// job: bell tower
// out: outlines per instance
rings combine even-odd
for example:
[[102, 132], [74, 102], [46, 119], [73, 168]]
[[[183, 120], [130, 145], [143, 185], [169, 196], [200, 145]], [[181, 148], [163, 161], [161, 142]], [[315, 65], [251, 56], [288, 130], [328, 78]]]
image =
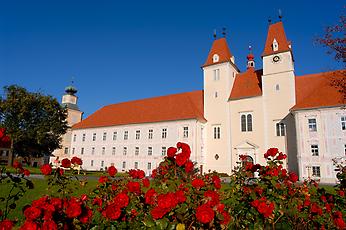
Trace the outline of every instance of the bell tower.
[[204, 75], [204, 115], [207, 121], [203, 131], [204, 143], [204, 150], [205, 156], [202, 161], [204, 166], [204, 172], [208, 172], [208, 170], [229, 173], [231, 172], [231, 156], [230, 119], [230, 115], [228, 99], [234, 82], [235, 76], [239, 71], [235, 64], [235, 60], [229, 48], [224, 32], [224, 37], [217, 39], [214, 34], [215, 39], [209, 52], [207, 59], [202, 67]]

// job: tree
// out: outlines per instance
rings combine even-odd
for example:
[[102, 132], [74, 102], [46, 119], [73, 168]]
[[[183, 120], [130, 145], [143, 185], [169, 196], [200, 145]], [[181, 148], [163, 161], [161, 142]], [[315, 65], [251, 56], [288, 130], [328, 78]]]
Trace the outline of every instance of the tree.
[[66, 109], [62, 107], [56, 99], [50, 96], [44, 95], [40, 93], [32, 93], [21, 87], [14, 85], [4, 87], [4, 97], [0, 99], [0, 128], [4, 128], [6, 134], [11, 138], [13, 151], [15, 155], [21, 156], [30, 161], [30, 157], [40, 157], [51, 154], [55, 149], [60, 148], [61, 136], [66, 133], [68, 127], [66, 119], [67, 117], [67, 113]]
[[345, 31], [346, 16], [341, 15], [338, 24], [331, 26], [326, 27], [324, 36], [320, 38], [317, 38], [317, 42], [323, 46], [327, 48], [327, 53], [333, 55], [336, 61], [342, 62], [344, 69], [335, 73], [331, 80], [331, 85], [335, 87], [343, 96], [343, 103], [346, 103], [346, 69], [345, 71], [346, 63], [346, 40], [345, 36], [346, 30]]

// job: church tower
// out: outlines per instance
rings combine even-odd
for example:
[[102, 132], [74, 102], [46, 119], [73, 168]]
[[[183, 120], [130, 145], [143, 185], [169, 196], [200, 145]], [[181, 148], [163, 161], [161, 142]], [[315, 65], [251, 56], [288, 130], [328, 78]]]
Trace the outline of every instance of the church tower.
[[65, 93], [62, 98], [62, 106], [64, 106], [67, 110], [67, 119], [68, 127], [67, 131], [62, 137], [61, 147], [60, 149], [56, 149], [52, 154], [53, 155], [50, 160], [50, 161], [53, 165], [58, 164], [59, 164], [58, 161], [60, 161], [65, 158], [70, 158], [71, 152], [70, 148], [72, 140], [72, 135], [71, 137], [72, 132], [71, 127], [75, 124], [81, 121], [82, 119], [83, 112], [80, 111], [77, 104], [78, 97], [75, 94], [77, 93], [77, 89], [71, 85], [72, 86], [67, 86], [65, 89]]
[[203, 131], [204, 146], [203, 153], [204, 157], [203, 162], [204, 172], [208, 172], [208, 170], [229, 173], [231, 172], [231, 157], [230, 118], [229, 105], [228, 100], [233, 84], [235, 76], [239, 71], [235, 64], [235, 60], [229, 48], [225, 37], [214, 40], [206, 61], [202, 67], [204, 75], [204, 116], [207, 121]]
[[262, 81], [263, 99], [264, 121], [264, 131], [265, 133], [264, 148], [267, 149], [275, 146], [284, 153], [288, 153], [289, 145], [287, 142], [287, 137], [292, 131], [294, 125], [293, 118], [289, 111], [295, 104], [296, 99], [295, 90], [295, 84], [294, 61], [291, 47], [291, 43], [287, 40], [282, 21], [269, 25], [268, 33], [263, 53], [262, 52], [263, 64], [263, 72]]

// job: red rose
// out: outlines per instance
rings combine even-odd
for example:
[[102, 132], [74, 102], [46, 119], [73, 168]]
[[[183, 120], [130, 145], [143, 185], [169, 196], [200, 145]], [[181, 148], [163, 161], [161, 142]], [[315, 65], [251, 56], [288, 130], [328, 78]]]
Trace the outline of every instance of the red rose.
[[280, 152], [277, 158], [277, 160], [283, 160], [287, 158], [287, 155], [282, 153], [283, 152]]
[[150, 204], [150, 205], [154, 204], [157, 194], [155, 190], [156, 189], [151, 188], [153, 189], [149, 189], [145, 194], [145, 202], [146, 204]]
[[199, 189], [205, 186], [205, 184], [203, 180], [198, 178], [193, 180], [192, 180], [191, 184], [193, 184], [191, 185], [197, 189]]
[[145, 177], [145, 172], [142, 170], [136, 170], [132, 169], [130, 170], [129, 171], [129, 175], [134, 179], [141, 179]]
[[148, 178], [144, 178], [143, 180], [142, 178], [142, 182], [143, 186], [147, 188], [150, 187], [150, 182]]
[[230, 222], [231, 218], [229, 213], [225, 211], [221, 212], [221, 214], [223, 218], [223, 219], [220, 223], [224, 225], [226, 225]]
[[187, 161], [185, 164], [185, 172], [188, 173], [192, 171], [194, 166], [195, 165], [191, 162], [193, 161]]
[[212, 176], [212, 180], [214, 184], [215, 188], [220, 189], [221, 187], [221, 180], [217, 175], [213, 175], [215, 176]]
[[29, 220], [25, 221], [23, 225], [21, 226], [20, 230], [39, 230], [39, 228], [38, 226], [35, 222], [31, 221], [27, 221]]
[[92, 210], [89, 208], [87, 207], [83, 209], [82, 212], [81, 217], [80, 215], [79, 219], [81, 222], [81, 223], [85, 224], [89, 222], [91, 220], [92, 214]]
[[176, 199], [178, 202], [179, 203], [183, 203], [187, 200], [186, 199], [184, 192], [181, 190], [179, 190], [175, 192]]
[[107, 218], [112, 220], [116, 220], [120, 217], [121, 213], [121, 212], [120, 208], [116, 205], [114, 204], [110, 204], [112, 205], [108, 205], [102, 213], [103, 216]]
[[188, 159], [190, 157], [191, 151], [189, 145], [185, 143], [179, 142], [177, 144], [177, 148], [182, 150], [182, 153], [188, 155]]
[[208, 201], [207, 204], [211, 206], [212, 207], [216, 205], [220, 202], [219, 198], [219, 194], [217, 192], [210, 190], [209, 190], [204, 193], [204, 197], [206, 197]]
[[293, 183], [297, 182], [299, 178], [298, 177], [294, 172], [290, 172], [289, 174], [289, 178]]
[[169, 213], [169, 210], [160, 208], [159, 207], [155, 207], [155, 208], [151, 210], [151, 214], [154, 220], [155, 219], [161, 219], [168, 211]]
[[174, 156], [175, 156], [177, 152], [177, 148], [171, 147], [169, 147], [167, 151], [167, 156], [170, 158], [174, 158]]
[[80, 199], [82, 200], [80, 201], [85, 201], [89, 198], [88, 197], [86, 194], [82, 194]]
[[166, 194], [162, 194], [157, 197], [158, 208], [159, 206], [162, 209], [170, 209], [175, 207], [178, 203], [177, 199], [176, 198], [174, 193], [170, 192]]
[[140, 187], [141, 189], [140, 184], [139, 182], [134, 182], [130, 181], [129, 183], [128, 181], [127, 188], [128, 188], [130, 192], [136, 193], [140, 193]]
[[117, 174], [117, 170], [114, 166], [110, 166], [108, 169], [108, 174], [112, 177], [113, 177]]
[[82, 163], [83, 163], [81, 159], [77, 157], [73, 157], [71, 160], [71, 163], [74, 164], [78, 165], [82, 165]]
[[17, 169], [21, 169], [22, 168], [22, 164], [20, 162], [16, 161], [14, 161], [13, 166], [13, 168]]
[[64, 169], [60, 168], [58, 168], [56, 169], [59, 175], [62, 176], [64, 173]]
[[30, 171], [26, 169], [24, 169], [23, 174], [26, 176], [30, 176]]
[[13, 222], [7, 219], [6, 219], [0, 222], [0, 230], [10, 230], [12, 229], [14, 225]]
[[102, 202], [103, 203], [101, 198], [94, 198], [93, 203], [93, 205], [96, 205], [100, 207], [102, 206]]
[[189, 160], [189, 156], [188, 155], [183, 153], [180, 153], [176, 155], [176, 162], [178, 166], [182, 166]]
[[32, 201], [32, 206], [35, 207], [40, 208], [45, 206], [48, 198], [49, 197], [46, 196], [42, 197], [36, 200]]
[[278, 153], [278, 149], [276, 148], [272, 148], [268, 149], [266, 153], [264, 155], [265, 158], [272, 157], [273, 157]]
[[48, 221], [44, 221], [42, 226], [42, 230], [56, 230], [58, 229], [57, 225], [54, 221], [50, 220]]
[[346, 226], [344, 221], [343, 218], [335, 218], [334, 220], [334, 224], [340, 229], [345, 229]]
[[54, 209], [58, 209], [58, 210], [62, 208], [62, 200], [60, 198], [56, 198], [52, 197], [50, 200], [50, 203], [56, 208]]
[[216, 209], [217, 207], [217, 211], [221, 213], [222, 212], [224, 211], [225, 205], [223, 203], [219, 203], [218, 205], [217, 203]]
[[123, 208], [128, 206], [129, 202], [129, 198], [127, 194], [123, 193], [119, 193], [114, 199], [114, 202], [120, 207], [118, 208]]
[[97, 181], [102, 184], [103, 183], [107, 182], [108, 181], [108, 177], [106, 176], [100, 176], [99, 180]]
[[68, 168], [72, 167], [71, 166], [71, 162], [68, 158], [64, 158], [61, 162], [61, 167]]
[[137, 170], [137, 175], [138, 179], [143, 179], [145, 176], [145, 172], [142, 170]]
[[198, 221], [204, 224], [210, 223], [214, 218], [215, 214], [212, 208], [207, 205], [200, 205], [196, 210], [196, 217]]
[[336, 193], [338, 193], [338, 195], [343, 197], [344, 195], [345, 197], [345, 192], [341, 190], [340, 190]]
[[30, 207], [26, 209], [25, 208], [24, 214], [27, 220], [34, 220], [38, 218], [41, 214], [41, 210], [35, 207]]
[[321, 215], [322, 215], [322, 210], [318, 205], [317, 203], [312, 203], [310, 208], [310, 212], [314, 214]]
[[40, 169], [40, 170], [42, 173], [42, 174], [46, 175], [50, 175], [52, 172], [52, 167], [48, 164], [44, 164]]
[[66, 214], [68, 218], [73, 218], [78, 217], [81, 213], [82, 211], [80, 203], [75, 201], [76, 200], [70, 200], [68, 203], [67, 207], [65, 211]]

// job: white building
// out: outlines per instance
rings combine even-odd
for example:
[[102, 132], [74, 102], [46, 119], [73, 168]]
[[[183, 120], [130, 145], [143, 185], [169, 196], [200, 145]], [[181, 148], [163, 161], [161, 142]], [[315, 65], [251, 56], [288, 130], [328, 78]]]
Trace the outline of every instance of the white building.
[[[189, 143], [192, 149], [192, 158], [204, 172], [211, 170], [228, 173], [235, 167], [241, 154], [248, 154], [248, 161], [265, 164], [263, 155], [268, 148], [277, 147], [281, 151], [288, 154], [288, 168], [299, 173], [300, 178], [315, 177], [324, 182], [335, 182], [331, 158], [345, 156], [346, 113], [340, 108], [344, 104], [341, 94], [330, 84], [331, 79], [342, 75], [341, 71], [302, 76], [295, 76], [293, 52], [290, 43], [286, 38], [282, 21], [269, 25], [267, 37], [262, 55], [263, 69], [255, 70], [254, 55], [248, 54], [247, 70], [241, 74], [225, 38], [216, 39], [213, 43], [203, 68], [204, 82], [204, 90], [128, 102], [105, 106], [84, 120], [74, 125], [72, 129], [72, 138], [70, 156], [79, 156], [83, 158], [85, 169], [98, 170], [114, 164], [120, 171], [139, 167], [148, 173], [158, 165], [168, 147], [173, 146], [179, 141]], [[316, 130], [309, 129], [312, 121], [311, 117], [315, 117]]]

